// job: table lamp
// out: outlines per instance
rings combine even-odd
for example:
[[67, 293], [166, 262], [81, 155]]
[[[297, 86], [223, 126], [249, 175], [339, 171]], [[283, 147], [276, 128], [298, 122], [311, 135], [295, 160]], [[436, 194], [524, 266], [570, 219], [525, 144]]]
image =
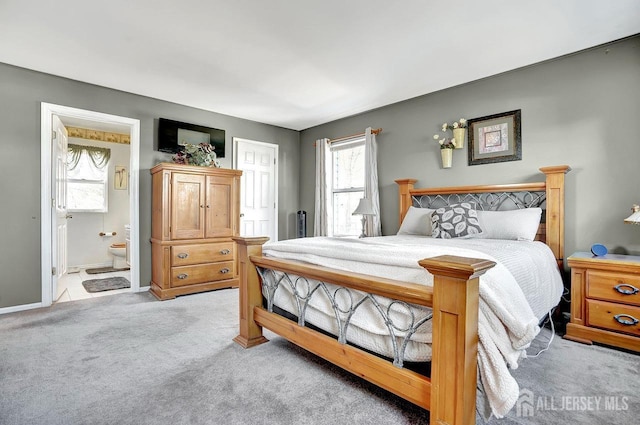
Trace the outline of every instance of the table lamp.
[[633, 224], [640, 225], [640, 206], [636, 204], [635, 203], [632, 207], [632, 214], [628, 217], [624, 219], [624, 222], [627, 223]]
[[366, 198], [361, 198], [358, 205], [356, 209], [351, 215], [362, 215], [362, 234], [358, 237], [363, 238], [367, 236], [365, 232], [366, 216], [369, 215], [375, 215], [375, 212], [373, 211], [372, 204], [370, 200]]

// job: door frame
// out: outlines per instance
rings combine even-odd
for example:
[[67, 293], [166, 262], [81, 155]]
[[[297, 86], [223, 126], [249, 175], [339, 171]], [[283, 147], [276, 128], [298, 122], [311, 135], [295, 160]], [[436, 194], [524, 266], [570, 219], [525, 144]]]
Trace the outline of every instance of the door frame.
[[140, 292], [139, 231], [139, 158], [140, 136], [140, 120], [59, 105], [41, 102], [41, 246], [42, 306], [47, 307], [53, 304], [52, 283], [52, 266], [51, 249], [53, 240], [52, 231], [52, 151], [51, 141], [52, 127], [52, 116], [57, 115], [64, 120], [65, 117], [89, 120], [96, 122], [123, 125], [128, 126], [130, 131], [130, 205], [129, 209], [130, 225], [133, 230], [130, 235], [130, 248], [131, 292]]
[[275, 151], [274, 158], [275, 158], [274, 181], [274, 200], [275, 204], [274, 227], [274, 233], [276, 237], [276, 240], [279, 240], [278, 228], [279, 214], [278, 189], [279, 184], [278, 183], [279, 172], [278, 168], [279, 164], [279, 146], [278, 144], [263, 142], [247, 139], [237, 137], [233, 137], [233, 169], [238, 169], [238, 144], [242, 143], [249, 144], [272, 147]]

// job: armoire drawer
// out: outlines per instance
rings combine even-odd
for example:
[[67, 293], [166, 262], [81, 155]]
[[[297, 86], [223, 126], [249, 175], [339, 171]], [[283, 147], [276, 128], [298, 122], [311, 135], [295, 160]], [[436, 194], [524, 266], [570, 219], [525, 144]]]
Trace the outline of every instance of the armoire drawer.
[[234, 258], [234, 242], [222, 242], [220, 243], [197, 244], [189, 245], [176, 245], [171, 247], [171, 266], [183, 266], [224, 261], [232, 261]]
[[189, 266], [171, 267], [171, 287], [177, 287], [200, 283], [229, 279], [235, 277], [235, 265], [234, 261], [227, 261], [225, 262], [211, 263]]

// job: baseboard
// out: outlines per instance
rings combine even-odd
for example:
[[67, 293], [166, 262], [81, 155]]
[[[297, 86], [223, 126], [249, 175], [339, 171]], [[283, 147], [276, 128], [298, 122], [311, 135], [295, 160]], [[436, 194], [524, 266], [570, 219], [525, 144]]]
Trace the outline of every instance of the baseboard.
[[21, 305], [8, 307], [0, 308], [0, 315], [5, 314], [11, 313], [43, 307], [42, 303], [40, 302], [38, 303], [27, 304]]
[[[44, 307], [40, 301], [39, 303], [35, 303], [15, 306], [0, 308], [0, 315], [12, 313], [22, 311], [34, 309]], [[139, 290], [136, 292], [146, 292], [150, 290], [150, 286], [139, 287]]]

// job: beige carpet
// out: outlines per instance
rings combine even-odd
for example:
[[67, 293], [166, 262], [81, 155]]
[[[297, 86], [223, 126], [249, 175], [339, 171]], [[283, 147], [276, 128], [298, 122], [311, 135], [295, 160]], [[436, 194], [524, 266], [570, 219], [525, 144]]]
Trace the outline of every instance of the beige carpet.
[[[159, 302], [149, 293], [127, 293], [59, 304], [50, 308], [0, 315], [0, 424], [5, 425], [77, 425], [91, 424], [172, 425], [351, 424], [428, 424], [428, 413], [270, 334], [271, 342], [246, 350], [231, 341], [237, 333], [238, 317], [237, 288], [179, 297], [173, 300]], [[507, 418], [489, 422], [496, 425], [531, 424], [636, 424], [640, 413], [640, 356], [597, 346], [587, 346], [556, 338], [549, 350], [536, 359], [526, 359], [514, 373], [533, 408], [519, 413], [514, 409]], [[546, 330], [529, 351], [534, 351], [545, 345], [550, 332]], [[588, 405], [587, 401], [600, 396], [600, 405]], [[617, 406], [605, 404], [605, 397], [618, 402]]]

